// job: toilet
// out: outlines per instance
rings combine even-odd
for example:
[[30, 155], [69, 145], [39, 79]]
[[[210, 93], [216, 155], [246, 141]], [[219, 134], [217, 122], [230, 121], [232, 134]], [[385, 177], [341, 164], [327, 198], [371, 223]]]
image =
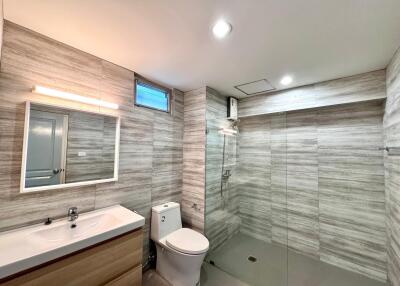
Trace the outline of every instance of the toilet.
[[188, 228], [182, 228], [180, 205], [174, 202], [169, 202], [161, 205], [152, 207], [151, 228], [151, 239], [155, 242], [157, 251], [157, 258], [156, 269], [158, 273], [174, 286], [193, 286], [200, 285], [200, 272], [202, 263], [209, 248], [209, 242], [207, 238], [198, 232]]

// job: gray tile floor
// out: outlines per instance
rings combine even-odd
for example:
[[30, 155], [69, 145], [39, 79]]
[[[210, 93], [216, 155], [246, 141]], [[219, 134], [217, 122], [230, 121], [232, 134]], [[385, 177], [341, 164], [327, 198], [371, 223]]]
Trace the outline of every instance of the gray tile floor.
[[[350, 272], [296, 253], [279, 246], [260, 241], [244, 234], [239, 233], [225, 243], [222, 247], [208, 255], [207, 261], [213, 261], [217, 269], [224, 270], [213, 274], [215, 275], [225, 272], [252, 286], [385, 286], [386, 284], [370, 279], [356, 273]], [[258, 260], [254, 263], [248, 260], [249, 255], [254, 257]], [[234, 285], [221, 283], [213, 285]]]
[[251, 286], [246, 283], [245, 283], [223, 271], [207, 263], [204, 263], [201, 270], [200, 286]]
[[[341, 269], [323, 262], [318, 261], [291, 251], [287, 251], [286, 248], [263, 242], [243, 234], [239, 233], [224, 244], [222, 247], [208, 255], [207, 261], [213, 260], [215, 267], [208, 263], [204, 263], [201, 272], [201, 286], [386, 286], [386, 284], [370, 279], [358, 274]], [[153, 269], [145, 273], [143, 277], [143, 286], [172, 286], [160, 276]], [[252, 263], [248, 259], [249, 255], [254, 257], [258, 260]]]

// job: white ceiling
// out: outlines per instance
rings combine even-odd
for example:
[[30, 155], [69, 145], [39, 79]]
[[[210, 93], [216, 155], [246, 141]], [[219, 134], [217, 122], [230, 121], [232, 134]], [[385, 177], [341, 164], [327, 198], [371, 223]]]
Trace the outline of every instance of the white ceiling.
[[[5, 18], [67, 44], [130, 69], [160, 83], [186, 91], [207, 85], [225, 94], [244, 96], [233, 86], [266, 78], [278, 89], [283, 89], [279, 82], [283, 75], [290, 74], [294, 76], [292, 87], [384, 68], [400, 44], [400, 0], [228, 0], [222, 1], [200, 0], [12, 0], [4, 0]], [[211, 30], [212, 23], [221, 18], [228, 20], [233, 26], [232, 32], [226, 39], [220, 40], [213, 38]]]

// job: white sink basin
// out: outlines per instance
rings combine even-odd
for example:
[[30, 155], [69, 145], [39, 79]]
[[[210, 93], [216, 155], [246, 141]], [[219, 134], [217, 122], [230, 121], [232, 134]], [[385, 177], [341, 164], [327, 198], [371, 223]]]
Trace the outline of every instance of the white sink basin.
[[71, 223], [64, 223], [60, 225], [55, 226], [51, 228], [46, 228], [38, 230], [32, 233], [32, 238], [38, 241], [38, 239], [47, 244], [50, 243], [58, 243], [70, 241], [85, 236], [89, 236], [104, 229], [112, 228], [113, 226], [122, 223], [114, 214], [105, 214], [99, 214], [95, 216], [84, 218], [79, 219], [76, 223], [76, 227], [71, 229]]
[[0, 279], [21, 271], [41, 264], [114, 237], [143, 226], [145, 218], [119, 205], [81, 214], [76, 221], [76, 227], [71, 229], [71, 223], [65, 219], [56, 221], [49, 225], [40, 224], [11, 231], [0, 233]]

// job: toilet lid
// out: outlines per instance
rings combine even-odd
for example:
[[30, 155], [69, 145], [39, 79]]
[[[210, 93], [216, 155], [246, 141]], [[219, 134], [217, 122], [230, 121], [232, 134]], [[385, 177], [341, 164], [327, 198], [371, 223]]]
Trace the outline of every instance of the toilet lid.
[[181, 228], [168, 235], [166, 239], [166, 244], [172, 248], [178, 251], [189, 254], [198, 254], [203, 253], [207, 251], [209, 247], [209, 242], [207, 238], [201, 234], [191, 229], [187, 228]]

